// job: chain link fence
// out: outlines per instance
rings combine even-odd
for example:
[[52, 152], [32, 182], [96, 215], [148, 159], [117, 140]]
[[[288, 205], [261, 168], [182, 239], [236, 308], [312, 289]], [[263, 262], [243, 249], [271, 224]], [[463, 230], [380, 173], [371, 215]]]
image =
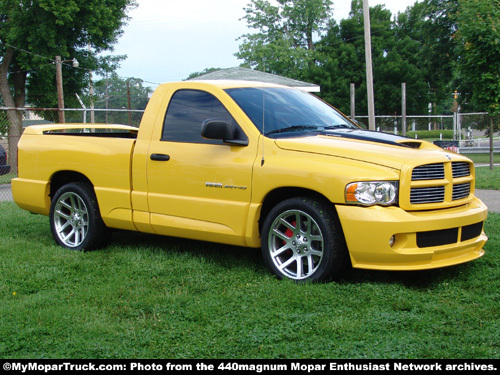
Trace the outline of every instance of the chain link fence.
[[[405, 120], [400, 116], [376, 116], [376, 130], [396, 134], [402, 134], [405, 127], [406, 136], [413, 138], [424, 138], [432, 141], [441, 140], [449, 140], [455, 142], [460, 153], [489, 153], [489, 128], [491, 119], [487, 113], [479, 113], [438, 116], [407, 116]], [[64, 109], [66, 123], [92, 123], [127, 124], [138, 127], [144, 111], [140, 110], [116, 109]], [[53, 109], [22, 108], [17, 110], [22, 114], [23, 128], [34, 125], [55, 123], [59, 123], [59, 110]], [[0, 108], [0, 159], [0, 168], [2, 164], [1, 152], [3, 148], [7, 153], [7, 165], [18, 153], [14, 142], [14, 149], [9, 149], [9, 142], [8, 135], [9, 123], [7, 113], [8, 108]], [[16, 171], [12, 170], [9, 174], [0, 175], [0, 201], [12, 200], [10, 185], [11, 179], [16, 177]], [[496, 127], [494, 131], [495, 136], [494, 141], [495, 152], [500, 152], [500, 141], [498, 125], [500, 118], [496, 117], [493, 121]], [[356, 118], [362, 127], [368, 128], [368, 118], [360, 116]]]
[[[432, 141], [451, 141], [461, 153], [488, 153], [490, 140], [489, 135], [491, 120], [494, 124], [493, 139], [495, 152], [500, 152], [500, 130], [499, 128], [500, 116], [491, 117], [486, 113], [458, 113], [460, 114], [436, 116], [432, 115], [412, 116], [408, 116], [404, 120], [402, 116], [376, 116], [376, 130], [395, 134], [404, 135], [411, 138], [420, 138]], [[367, 116], [361, 116], [356, 118], [363, 128], [368, 128], [368, 120]]]

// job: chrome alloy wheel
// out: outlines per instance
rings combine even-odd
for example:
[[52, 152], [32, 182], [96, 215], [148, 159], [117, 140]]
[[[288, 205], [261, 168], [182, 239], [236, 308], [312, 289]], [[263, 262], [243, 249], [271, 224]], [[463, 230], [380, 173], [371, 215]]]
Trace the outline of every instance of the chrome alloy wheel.
[[302, 280], [311, 277], [318, 269], [324, 257], [324, 238], [318, 223], [307, 213], [298, 209], [293, 209], [281, 213], [273, 222], [268, 237], [268, 247], [271, 259], [279, 271], [285, 276], [294, 280]]
[[89, 230], [89, 216], [87, 206], [81, 197], [77, 194], [71, 191], [65, 193], [60, 196], [56, 203], [53, 218], [53, 222], [56, 233], [60, 241], [69, 248], [75, 248], [79, 246], [84, 242]]

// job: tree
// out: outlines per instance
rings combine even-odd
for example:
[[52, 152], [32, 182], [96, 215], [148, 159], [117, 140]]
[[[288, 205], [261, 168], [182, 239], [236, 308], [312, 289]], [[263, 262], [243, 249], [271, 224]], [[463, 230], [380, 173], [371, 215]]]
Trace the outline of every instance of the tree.
[[[370, 17], [372, 37], [372, 51], [375, 101], [377, 113], [382, 114], [401, 113], [401, 83], [406, 82], [408, 91], [407, 108], [410, 113], [420, 113], [427, 108], [427, 87], [418, 63], [414, 62], [413, 55], [418, 52], [419, 44], [407, 37], [398, 37], [398, 25], [393, 21], [391, 12], [382, 5], [378, 5], [370, 8]], [[338, 107], [345, 113], [349, 113], [350, 101], [350, 83], [354, 83], [356, 87], [356, 105], [358, 114], [366, 114], [367, 103], [365, 70], [365, 51], [362, 0], [353, 0], [351, 6], [351, 10], [348, 18], [341, 20], [340, 25], [333, 26], [317, 45], [318, 57], [317, 67], [313, 75], [313, 81], [321, 85], [321, 95], [324, 99]]]
[[458, 80], [471, 88], [471, 92], [466, 92], [467, 98], [473, 103], [481, 106], [492, 115], [500, 114], [500, 67], [498, 63], [500, 59], [500, 2], [488, 0], [459, 0], [460, 8], [457, 19], [459, 27], [455, 34], [459, 58], [456, 65], [456, 72]]
[[332, 0], [276, 0], [273, 6], [269, 0], [251, 0], [247, 7], [244, 18], [250, 28], [257, 30], [255, 34], [246, 34], [241, 37], [242, 43], [236, 56], [244, 61], [245, 66], [269, 73], [278, 74], [297, 79], [303, 79], [305, 71], [315, 64], [315, 37], [319, 37], [334, 21], [332, 15]]
[[[88, 79], [87, 71], [99, 69], [101, 62], [88, 52], [91, 47], [95, 54], [109, 49], [116, 42], [125, 21], [128, 8], [136, 4], [134, 0], [1, 0], [0, 5], [0, 60], [0, 92], [4, 103], [7, 107], [14, 108], [24, 107], [27, 91], [31, 101], [36, 104], [46, 105], [55, 104], [56, 94], [54, 60], [55, 56], [61, 56], [65, 59], [76, 58], [80, 61], [81, 69], [72, 69], [71, 74], [65, 74], [64, 83], [68, 88], [68, 92], [80, 92]], [[10, 155], [15, 155], [17, 142], [20, 136], [22, 123], [21, 114], [14, 110], [8, 110]], [[38, 96], [34, 94], [41, 91], [54, 93], [49, 96]], [[11, 165], [16, 169], [16, 161], [11, 159]], [[62, 73], [68, 73], [65, 65]]]
[[419, 52], [414, 55], [414, 64], [420, 64], [425, 75], [425, 81], [429, 88], [429, 102], [433, 102], [436, 113], [448, 112], [450, 107], [452, 98], [451, 93], [456, 89], [453, 85], [453, 75], [454, 63], [457, 57], [453, 40], [456, 29], [456, 15], [458, 8], [458, 0], [425, 0], [422, 4], [416, 4], [409, 14], [408, 27], [412, 29], [407, 35], [420, 43]]
[[[246, 19], [250, 27], [259, 30], [254, 34], [246, 34], [237, 56], [244, 59], [246, 66], [272, 73], [321, 84], [321, 97], [346, 113], [350, 109], [350, 83], [356, 84], [356, 103], [361, 115], [367, 109], [363, 15], [363, 4], [361, 0], [352, 0], [349, 17], [338, 24], [332, 18], [332, 2], [308, 1], [281, 1], [272, 3], [265, 0], [254, 0], [246, 9]], [[401, 113], [401, 83], [407, 82], [407, 110], [410, 114], [427, 112], [428, 104], [433, 98], [442, 97], [452, 91], [443, 88], [442, 82], [450, 83], [451, 79], [451, 53], [446, 53], [446, 59], [439, 59], [439, 51], [444, 50], [434, 45], [441, 43], [453, 51], [450, 45], [451, 38], [448, 24], [439, 28], [441, 34], [437, 35], [435, 24], [440, 24], [441, 18], [432, 14], [438, 13], [436, 9], [441, 3], [449, 3], [453, 0], [425, 0], [425, 3], [417, 3], [393, 20], [391, 12], [382, 5], [371, 7], [370, 12], [372, 52], [376, 109], [379, 114]], [[315, 19], [316, 31], [308, 32], [305, 5], [317, 10]], [[429, 25], [423, 23], [430, 19], [440, 22], [431, 21]], [[423, 49], [432, 59], [425, 56]], [[433, 2], [432, 9], [427, 2]]]
[[[153, 91], [150, 87], [144, 85], [144, 80], [137, 78], [133, 78], [123, 79], [114, 74], [109, 77], [95, 82], [94, 87], [94, 95], [93, 99], [96, 109], [105, 109], [109, 108], [139, 110], [144, 110], [148, 103], [150, 95]], [[115, 112], [106, 113], [106, 123], [122, 123], [139, 124], [143, 113], [131, 112], [126, 113], [113, 111]]]
[[500, 2], [488, 0], [459, 0], [460, 9], [457, 15], [458, 29], [455, 34], [459, 56], [456, 67], [457, 79], [466, 87], [471, 89], [464, 93], [469, 100], [480, 108], [486, 109], [490, 115], [490, 168], [493, 169], [493, 141], [494, 124], [493, 117], [500, 114], [500, 58]]

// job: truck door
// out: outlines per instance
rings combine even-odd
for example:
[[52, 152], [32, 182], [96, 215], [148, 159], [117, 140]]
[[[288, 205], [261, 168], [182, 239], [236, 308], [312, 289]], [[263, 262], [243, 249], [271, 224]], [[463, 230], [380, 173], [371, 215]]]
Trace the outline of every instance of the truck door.
[[160, 140], [152, 140], [149, 149], [147, 161], [148, 198], [152, 229], [158, 234], [243, 245], [246, 222], [251, 196], [252, 169], [256, 156], [257, 150], [255, 145], [226, 145], [220, 140], [206, 139], [201, 136], [201, 124], [207, 120], [228, 121], [240, 136], [247, 137], [223, 104], [213, 95], [204, 91], [183, 89], [174, 93], [170, 101], [165, 117]]

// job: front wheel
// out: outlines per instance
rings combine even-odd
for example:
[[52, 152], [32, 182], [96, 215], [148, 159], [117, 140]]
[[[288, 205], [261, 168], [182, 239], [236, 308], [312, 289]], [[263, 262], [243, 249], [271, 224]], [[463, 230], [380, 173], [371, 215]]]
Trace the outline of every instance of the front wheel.
[[270, 212], [263, 223], [262, 242], [262, 249], [264, 260], [272, 272], [280, 279], [287, 278], [297, 281], [327, 281], [340, 275], [349, 265], [348, 253], [338, 220], [330, 203], [322, 200], [305, 197], [288, 199], [278, 204]]
[[50, 222], [52, 234], [56, 242], [62, 246], [74, 250], [90, 250], [99, 248], [105, 246], [109, 238], [109, 230], [104, 223], [101, 218], [95, 194], [92, 187], [88, 184], [84, 183], [70, 183], [61, 187], [55, 194], [52, 200], [50, 214]]

